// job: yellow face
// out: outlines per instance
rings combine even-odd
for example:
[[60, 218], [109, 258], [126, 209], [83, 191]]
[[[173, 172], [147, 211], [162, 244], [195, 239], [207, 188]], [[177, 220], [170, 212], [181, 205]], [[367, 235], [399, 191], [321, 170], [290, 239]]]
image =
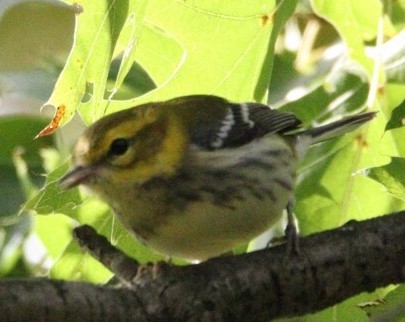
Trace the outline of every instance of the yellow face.
[[79, 138], [72, 153], [74, 169], [62, 179], [62, 186], [67, 188], [82, 184], [93, 186], [109, 184], [141, 183], [157, 175], [167, 176], [174, 172], [181, 162], [187, 145], [183, 127], [175, 115], [164, 113], [164, 109], [159, 105], [149, 105], [137, 107], [104, 117], [84, 132]]

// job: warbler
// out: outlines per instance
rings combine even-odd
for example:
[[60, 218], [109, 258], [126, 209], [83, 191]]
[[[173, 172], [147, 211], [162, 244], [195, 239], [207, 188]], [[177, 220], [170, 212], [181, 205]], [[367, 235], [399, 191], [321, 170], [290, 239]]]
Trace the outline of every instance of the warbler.
[[208, 95], [195, 95], [176, 98], [166, 101], [149, 103], [111, 114], [97, 121], [78, 138], [72, 153], [74, 168], [61, 179], [62, 188], [70, 188], [80, 185], [86, 186], [110, 205], [118, 218], [136, 237], [157, 252], [173, 257], [200, 261], [219, 255], [249, 241], [266, 230], [278, 221], [292, 196], [298, 163], [311, 144], [351, 131], [374, 117], [375, 113], [371, 112], [348, 117], [330, 124], [307, 130], [301, 128], [302, 122], [292, 113], [279, 111], [258, 103], [232, 103], [222, 98]]

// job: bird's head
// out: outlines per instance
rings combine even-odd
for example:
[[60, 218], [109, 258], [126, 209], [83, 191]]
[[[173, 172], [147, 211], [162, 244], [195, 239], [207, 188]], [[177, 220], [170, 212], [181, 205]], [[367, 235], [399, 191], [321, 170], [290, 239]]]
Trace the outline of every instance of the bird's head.
[[140, 184], [155, 176], [167, 176], [174, 172], [183, 157], [187, 142], [181, 124], [175, 114], [168, 113], [159, 103], [152, 103], [136, 107], [109, 115], [96, 122], [79, 137], [73, 149], [72, 155], [73, 169], [64, 176], [61, 180], [62, 187], [69, 188], [82, 184], [97, 189], [101, 185], [113, 185]]

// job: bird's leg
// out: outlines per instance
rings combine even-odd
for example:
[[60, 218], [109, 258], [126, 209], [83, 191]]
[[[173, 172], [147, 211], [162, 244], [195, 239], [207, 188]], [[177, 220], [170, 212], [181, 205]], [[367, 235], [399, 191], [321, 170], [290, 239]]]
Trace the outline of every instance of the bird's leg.
[[288, 203], [286, 208], [287, 214], [287, 225], [285, 231], [285, 233], [287, 241], [287, 252], [288, 256], [295, 255], [299, 255], [300, 251], [299, 250], [299, 239], [296, 222], [296, 219], [293, 212], [294, 207], [295, 203], [295, 201], [292, 197]]

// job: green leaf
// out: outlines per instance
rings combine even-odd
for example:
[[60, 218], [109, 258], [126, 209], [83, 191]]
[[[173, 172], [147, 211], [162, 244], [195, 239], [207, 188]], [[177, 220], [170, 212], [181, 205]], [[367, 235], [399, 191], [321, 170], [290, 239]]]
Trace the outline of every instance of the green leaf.
[[142, 32], [135, 55], [136, 60], [149, 74], [149, 75], [160, 89], [171, 79], [178, 68], [182, 67], [185, 58], [184, 49], [178, 41], [172, 35], [168, 34], [163, 30], [151, 24], [145, 24], [143, 27]]
[[388, 293], [383, 299], [378, 299], [374, 301], [370, 302], [363, 303], [361, 307], [367, 314], [370, 322], [377, 321], [396, 321], [401, 322], [405, 321], [405, 285], [400, 285], [393, 290]]
[[38, 153], [39, 149], [49, 146], [52, 142], [52, 138], [48, 138], [41, 140], [34, 140], [35, 136], [42, 127], [46, 124], [46, 120], [37, 117], [17, 116], [13, 115], [0, 118], [0, 140], [1, 144], [0, 155], [0, 165], [12, 165], [12, 157], [13, 152], [16, 147], [21, 147], [24, 152], [24, 158], [29, 162], [31, 166], [37, 166], [41, 165], [42, 161]]
[[[58, 127], [69, 121], [77, 108], [86, 123], [90, 124], [105, 114], [133, 106], [146, 101], [158, 100], [188, 94], [209, 93], [227, 97], [236, 100], [264, 100], [271, 72], [275, 39], [282, 26], [295, 9], [296, 1], [281, 1], [277, 7], [265, 0], [261, 0], [253, 5], [247, 0], [239, 1], [237, 5], [218, 2], [214, 4], [207, 0], [195, 3], [156, 0], [145, 2], [128, 1], [128, 5], [124, 2], [110, 0], [105, 2], [89, 2], [79, 3], [74, 45], [68, 60], [51, 97], [46, 104], [58, 107], [53, 120], [41, 135], [51, 134]], [[106, 81], [113, 55], [118, 55], [121, 49], [125, 51], [112, 93], [116, 92], [126, 76], [134, 59], [138, 60], [158, 85], [157, 89], [142, 97], [125, 100], [115, 100], [113, 94], [106, 92]]]
[[73, 189], [68, 191], [62, 191], [59, 185], [59, 181], [69, 168], [69, 163], [65, 162], [53, 171], [48, 174], [44, 187], [32, 198], [24, 205], [24, 210], [33, 210], [38, 214], [62, 213], [71, 216], [75, 215], [77, 205], [83, 202], [77, 189]]
[[[72, 234], [68, 245], [55, 264], [52, 268], [51, 273], [51, 277], [59, 279], [82, 280], [86, 280], [94, 282], [105, 282], [112, 274], [96, 260], [89, 255], [82, 251], [77, 243], [71, 240]], [[104, 228], [108, 227], [111, 232], [113, 227], [112, 222], [112, 217], [106, 205], [95, 199], [89, 198], [77, 208], [72, 216], [74, 218], [82, 224], [88, 224], [92, 226], [96, 229]]]
[[405, 164], [405, 158], [393, 157], [390, 163], [381, 167], [371, 168], [368, 174], [369, 177], [383, 184], [391, 195], [402, 200], [405, 200], [405, 174], [404, 170]]
[[[125, 1], [107, 0], [109, 1], [88, 1], [76, 4], [77, 15], [74, 45], [66, 64], [58, 80], [52, 95], [45, 105], [51, 105], [58, 108], [54, 120], [41, 134], [44, 135], [53, 133], [60, 124], [64, 124], [72, 118], [77, 108], [81, 104], [91, 107], [92, 120], [97, 119], [103, 115], [107, 101], [104, 100], [105, 90], [109, 68], [118, 38], [129, 15], [134, 15], [136, 19], [144, 20], [134, 12], [130, 12], [129, 2]], [[88, 96], [87, 103], [82, 103], [86, 91]]]
[[312, 0], [311, 2], [314, 10], [317, 14], [325, 19], [335, 26], [343, 40], [347, 45], [350, 57], [362, 65], [370, 76], [373, 68], [373, 62], [365, 53], [364, 41], [372, 40], [376, 37], [378, 22], [382, 14], [382, 3], [378, 0], [363, 0], [353, 1], [347, 0], [338, 2], [325, 0]]
[[[128, 10], [129, 13], [126, 19], [125, 25], [123, 27], [121, 31], [120, 37], [118, 39], [118, 43], [123, 43], [127, 45], [123, 49], [122, 59], [120, 66], [113, 89], [111, 91], [111, 97], [116, 92], [117, 92], [123, 83], [125, 78], [132, 67], [135, 61], [136, 55], [135, 57], [136, 50], [140, 36], [139, 30], [141, 29], [143, 21], [140, 18], [144, 16], [145, 9], [148, 1], [140, 1], [130, 1], [129, 4], [130, 8]], [[118, 56], [121, 52], [121, 48], [117, 45], [114, 56]], [[121, 40], [124, 38], [126, 40]]]
[[404, 127], [405, 123], [405, 99], [401, 104], [396, 107], [393, 111], [390, 119], [386, 126], [385, 131], [392, 130], [392, 129]]
[[382, 56], [381, 58], [384, 64], [386, 76], [388, 81], [394, 83], [405, 83], [405, 62], [404, 58], [405, 54], [405, 30], [404, 30], [398, 34], [385, 43], [383, 45], [380, 51]]
[[43, 119], [25, 116], [3, 116], [0, 120], [0, 140], [1, 144], [0, 155], [0, 185], [2, 189], [0, 196], [0, 217], [3, 216], [15, 214], [19, 209], [26, 197], [25, 192], [18, 177], [13, 159], [13, 154], [24, 160], [31, 171], [31, 175], [26, 174], [27, 180], [33, 180], [38, 184], [44, 179], [37, 175], [32, 175], [32, 173], [37, 174], [43, 172], [41, 165], [42, 161], [38, 153], [39, 149], [52, 145], [52, 139], [48, 138], [43, 140], [33, 140], [34, 136], [46, 123]]
[[[396, 152], [383, 151], [386, 155], [395, 156], [401, 156], [405, 155], [405, 140], [403, 139], [405, 134], [405, 126], [400, 126], [399, 122], [401, 121], [401, 109], [396, 110], [399, 105], [400, 107], [401, 102], [405, 100], [405, 84], [394, 84], [388, 83], [385, 87], [384, 91], [386, 101], [385, 101], [381, 112], [387, 115], [388, 121], [385, 127], [386, 132], [384, 134], [382, 138], [385, 142], [380, 146], [384, 151], [387, 144], [394, 144], [395, 146]], [[393, 128], [387, 131], [387, 126], [393, 126]]]
[[389, 14], [392, 22], [398, 30], [402, 30], [405, 26], [405, 1], [403, 0], [396, 0], [398, 1], [393, 1], [389, 3], [389, 9], [390, 7]]
[[[362, 220], [393, 211], [402, 206], [401, 202], [381, 192], [381, 185], [362, 175], [364, 168], [368, 168], [372, 165], [379, 166], [387, 162], [388, 156], [397, 153], [394, 145], [385, 143], [381, 139], [385, 124], [384, 118], [378, 116], [353, 134], [348, 134], [339, 139], [331, 140], [311, 148], [302, 164], [295, 195], [297, 201], [295, 210], [298, 217], [301, 230], [304, 235], [339, 226], [352, 219]], [[385, 144], [386, 154], [379, 152]], [[391, 138], [387, 137], [385, 141], [390, 142]]]
[[69, 245], [61, 257], [52, 268], [50, 276], [55, 279], [87, 281], [94, 283], [105, 283], [113, 274], [99, 262], [88, 254], [82, 252], [77, 244], [72, 242]]
[[47, 216], [39, 215], [35, 216], [34, 232], [39, 237], [46, 248], [47, 252], [54, 260], [58, 259], [70, 241], [72, 237], [71, 230], [74, 224], [74, 220], [73, 219], [61, 214], [55, 214]]
[[[320, 81], [315, 80], [319, 85], [307, 89], [308, 92], [298, 99], [292, 102], [282, 105], [280, 109], [294, 112], [305, 124], [309, 124], [326, 120], [334, 116], [344, 115], [362, 109], [366, 101], [369, 87], [365, 80], [364, 73], [355, 68], [346, 60], [345, 62], [337, 62], [331, 68], [330, 72], [322, 76]], [[296, 87], [310, 86], [306, 77], [295, 77], [294, 81]]]
[[[278, 1], [276, 9], [274, 16], [274, 26], [271, 32], [270, 40], [268, 46], [267, 54], [267, 58], [263, 62], [260, 75], [258, 78], [258, 83], [254, 95], [254, 99], [257, 101], [263, 101], [269, 86], [269, 81], [271, 77], [274, 63], [274, 50], [277, 39], [285, 24], [288, 20], [293, 14], [297, 5], [298, 1], [296, 0], [289, 1]], [[261, 21], [263, 22], [271, 17], [263, 16]]]
[[[220, 95], [237, 101], [254, 99], [261, 100], [265, 97], [255, 98], [255, 94], [263, 84], [258, 85], [259, 80], [265, 80], [267, 88], [271, 67], [266, 69], [266, 74], [262, 74], [263, 63], [267, 59], [272, 62], [272, 47], [269, 42], [272, 30], [284, 23], [283, 15], [288, 15], [295, 6], [295, 2], [284, 2], [275, 11], [271, 4], [265, 1], [256, 2], [253, 7], [250, 1], [239, 1], [237, 5], [230, 6], [226, 3], [219, 2], [203, 1], [192, 3], [172, 1], [151, 1], [148, 5], [146, 13], [149, 28], [153, 28], [157, 26], [165, 32], [160, 34], [163, 40], [166, 36], [171, 39], [175, 36], [175, 40], [182, 51], [181, 59], [176, 65], [172, 65], [171, 74], [157, 90], [144, 97], [126, 102], [117, 102], [117, 108], [111, 107], [114, 111], [120, 109], [147, 101], [160, 100], [175, 96], [203, 93]], [[144, 43], [143, 33], [140, 40], [140, 51], [147, 50], [146, 54], [156, 56], [154, 67], [166, 64], [165, 57], [161, 52], [164, 47], [157, 48]], [[157, 52], [149, 50], [156, 48]], [[152, 71], [150, 76], [154, 79]]]
[[122, 62], [116, 59], [111, 64], [107, 84], [107, 90], [112, 93], [114, 92], [114, 98], [118, 100], [124, 100], [133, 98], [135, 96], [139, 96], [143, 94], [156, 88], [154, 81], [150, 77], [150, 76], [138, 63], [134, 63], [124, 81], [119, 88], [115, 89], [114, 88], [116, 85], [116, 80]]

